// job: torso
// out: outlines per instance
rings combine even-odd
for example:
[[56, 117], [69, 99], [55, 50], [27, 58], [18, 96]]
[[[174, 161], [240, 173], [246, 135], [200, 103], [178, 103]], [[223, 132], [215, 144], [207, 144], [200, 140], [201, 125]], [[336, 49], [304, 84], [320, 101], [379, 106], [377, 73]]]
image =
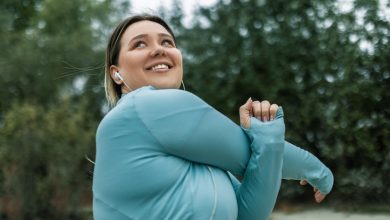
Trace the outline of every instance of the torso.
[[94, 216], [96, 220], [109, 218], [114, 220], [119, 219], [222, 219], [237, 219], [237, 204], [235, 194], [229, 178], [226, 172], [218, 168], [192, 162], [166, 153], [164, 149], [143, 124], [132, 106], [131, 97], [127, 97], [103, 119], [98, 129], [96, 138], [97, 152], [93, 183], [94, 203]]

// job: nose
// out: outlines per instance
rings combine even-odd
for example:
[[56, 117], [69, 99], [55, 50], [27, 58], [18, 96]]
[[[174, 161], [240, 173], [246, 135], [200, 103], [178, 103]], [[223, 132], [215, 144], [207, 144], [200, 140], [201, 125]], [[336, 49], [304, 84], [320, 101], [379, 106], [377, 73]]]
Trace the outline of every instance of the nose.
[[160, 45], [156, 45], [152, 50], [151, 52], [151, 56], [159, 56], [166, 55], [166, 52], [164, 48]]

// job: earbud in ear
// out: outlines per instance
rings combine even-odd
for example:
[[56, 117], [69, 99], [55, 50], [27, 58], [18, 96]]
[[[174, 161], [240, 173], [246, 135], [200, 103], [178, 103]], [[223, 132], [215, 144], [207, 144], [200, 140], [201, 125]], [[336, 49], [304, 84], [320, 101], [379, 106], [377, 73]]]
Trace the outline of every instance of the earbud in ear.
[[114, 73], [114, 77], [118, 80], [122, 80], [123, 82], [123, 79], [118, 71]]
[[126, 87], [131, 91], [133, 90], [127, 85], [127, 84], [124, 80], [120, 73], [118, 71], [114, 73], [114, 77], [118, 80], [121, 80]]

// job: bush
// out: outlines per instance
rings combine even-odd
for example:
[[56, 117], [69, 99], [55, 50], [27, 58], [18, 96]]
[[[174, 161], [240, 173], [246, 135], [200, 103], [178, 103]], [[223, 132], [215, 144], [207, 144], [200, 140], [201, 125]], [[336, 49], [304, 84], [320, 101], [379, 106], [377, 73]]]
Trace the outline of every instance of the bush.
[[89, 154], [94, 147], [94, 136], [96, 124], [88, 114], [86, 105], [82, 103], [75, 104], [69, 101], [64, 101], [58, 105], [47, 108], [29, 104], [14, 104], [5, 115], [3, 127], [1, 131], [0, 171], [3, 181], [0, 199], [4, 200], [8, 205], [0, 207], [9, 219], [71, 219], [86, 219], [83, 207], [90, 204], [91, 199], [90, 194], [90, 186], [87, 173], [91, 168], [85, 158], [85, 154]]

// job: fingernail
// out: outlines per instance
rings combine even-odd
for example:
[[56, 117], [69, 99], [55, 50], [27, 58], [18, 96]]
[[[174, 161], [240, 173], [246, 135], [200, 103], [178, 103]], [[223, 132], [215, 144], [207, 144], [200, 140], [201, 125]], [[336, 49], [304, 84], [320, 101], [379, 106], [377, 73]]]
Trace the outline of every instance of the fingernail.
[[266, 117], [263, 117], [263, 121], [265, 122], [268, 121]]
[[252, 101], [251, 96], [247, 101], [247, 102], [251, 102]]
[[274, 118], [272, 115], [270, 118], [270, 120], [271, 122]]

